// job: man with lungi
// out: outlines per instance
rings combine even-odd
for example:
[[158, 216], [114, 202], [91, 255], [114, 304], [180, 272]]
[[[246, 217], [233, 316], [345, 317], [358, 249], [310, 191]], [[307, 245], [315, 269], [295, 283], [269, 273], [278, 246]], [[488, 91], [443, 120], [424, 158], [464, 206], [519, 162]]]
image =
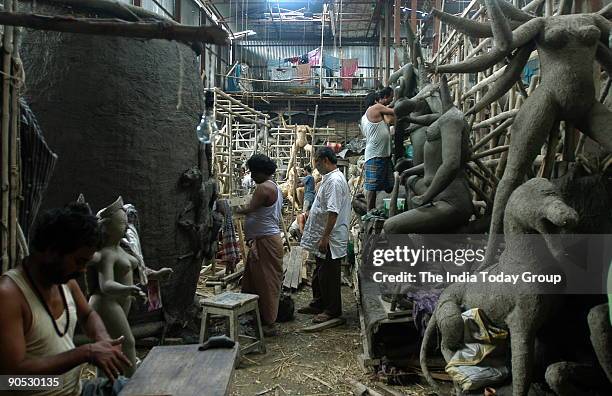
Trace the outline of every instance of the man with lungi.
[[281, 190], [272, 179], [276, 170], [276, 164], [268, 157], [262, 154], [255, 154], [247, 161], [247, 165], [256, 184], [250, 203], [247, 207], [236, 209], [236, 213], [246, 215], [244, 231], [250, 247], [242, 281], [242, 292], [259, 295], [259, 308], [265, 336], [272, 336], [278, 333], [275, 323], [277, 317], [283, 274], [282, 262], [283, 258], [283, 246], [279, 224], [281, 220], [281, 210], [283, 202], [283, 196]]

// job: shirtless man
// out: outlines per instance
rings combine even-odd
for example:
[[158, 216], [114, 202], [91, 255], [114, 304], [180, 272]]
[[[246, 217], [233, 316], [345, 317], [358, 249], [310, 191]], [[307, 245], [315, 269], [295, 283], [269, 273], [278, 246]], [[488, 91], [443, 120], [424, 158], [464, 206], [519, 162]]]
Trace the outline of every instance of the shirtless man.
[[[50, 210], [42, 215], [31, 242], [31, 254], [18, 266], [0, 277], [0, 364], [0, 375], [54, 375], [61, 376], [63, 386], [44, 395], [77, 395], [81, 393], [80, 374], [82, 365], [89, 362], [101, 369], [110, 379], [115, 380], [131, 363], [121, 351], [122, 337], [114, 340], [110, 338], [100, 317], [89, 306], [75, 279], [85, 272], [86, 266], [95, 253], [99, 237], [96, 218], [70, 208]], [[75, 347], [73, 340], [74, 331], [77, 321], [86, 334], [94, 343]]]

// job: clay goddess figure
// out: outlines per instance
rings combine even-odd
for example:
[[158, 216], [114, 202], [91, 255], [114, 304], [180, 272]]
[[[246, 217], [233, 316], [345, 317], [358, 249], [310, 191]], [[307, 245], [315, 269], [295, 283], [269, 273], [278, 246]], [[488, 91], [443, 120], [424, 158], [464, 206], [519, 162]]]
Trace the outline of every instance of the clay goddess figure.
[[[147, 298], [144, 292], [134, 284], [134, 272], [139, 266], [139, 260], [125, 251], [120, 245], [122, 239], [125, 235], [128, 224], [127, 214], [123, 208], [123, 201], [120, 196], [115, 202], [98, 212], [97, 216], [103, 237], [99, 254], [99, 259], [93, 263], [89, 270], [88, 283], [92, 294], [89, 303], [102, 319], [110, 335], [114, 337], [124, 336], [123, 351], [134, 365], [124, 373], [129, 377], [133, 374], [137, 363], [134, 338], [127, 318], [132, 302], [135, 297]], [[149, 278], [155, 274], [148, 274]], [[165, 269], [163, 274], [169, 272]]]
[[410, 199], [415, 208], [392, 217], [384, 222], [384, 232], [391, 234], [426, 233], [439, 233], [448, 232], [467, 223], [474, 211], [470, 192], [463, 169], [470, 155], [468, 136], [469, 129], [462, 112], [453, 105], [445, 76], [443, 76], [440, 88], [440, 98], [442, 102], [442, 115], [427, 128], [423, 153], [425, 162], [404, 172], [403, 177], [412, 176], [408, 181], [408, 187], [416, 194]]

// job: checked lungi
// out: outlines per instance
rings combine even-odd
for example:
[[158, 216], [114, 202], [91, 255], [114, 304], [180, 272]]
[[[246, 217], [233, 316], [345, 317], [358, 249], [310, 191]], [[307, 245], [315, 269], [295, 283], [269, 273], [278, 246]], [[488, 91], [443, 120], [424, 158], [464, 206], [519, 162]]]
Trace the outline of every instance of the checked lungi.
[[374, 157], [365, 162], [364, 169], [364, 175], [365, 179], [364, 184], [364, 189], [367, 191], [384, 191], [388, 193], [392, 192], [394, 185], [394, 177], [392, 161], [390, 157]]

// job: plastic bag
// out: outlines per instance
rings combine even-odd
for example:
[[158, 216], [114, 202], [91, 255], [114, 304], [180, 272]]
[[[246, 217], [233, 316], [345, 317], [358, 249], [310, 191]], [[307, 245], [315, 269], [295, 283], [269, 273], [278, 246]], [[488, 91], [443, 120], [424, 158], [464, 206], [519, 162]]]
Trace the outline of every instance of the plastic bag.
[[475, 308], [462, 313], [464, 324], [464, 338], [465, 346], [456, 352], [446, 366], [446, 371], [461, 388], [465, 391], [477, 389], [503, 381], [509, 376], [508, 368], [499, 364], [488, 363], [484, 360], [498, 347], [506, 344], [509, 332], [493, 325], [481, 309]]

